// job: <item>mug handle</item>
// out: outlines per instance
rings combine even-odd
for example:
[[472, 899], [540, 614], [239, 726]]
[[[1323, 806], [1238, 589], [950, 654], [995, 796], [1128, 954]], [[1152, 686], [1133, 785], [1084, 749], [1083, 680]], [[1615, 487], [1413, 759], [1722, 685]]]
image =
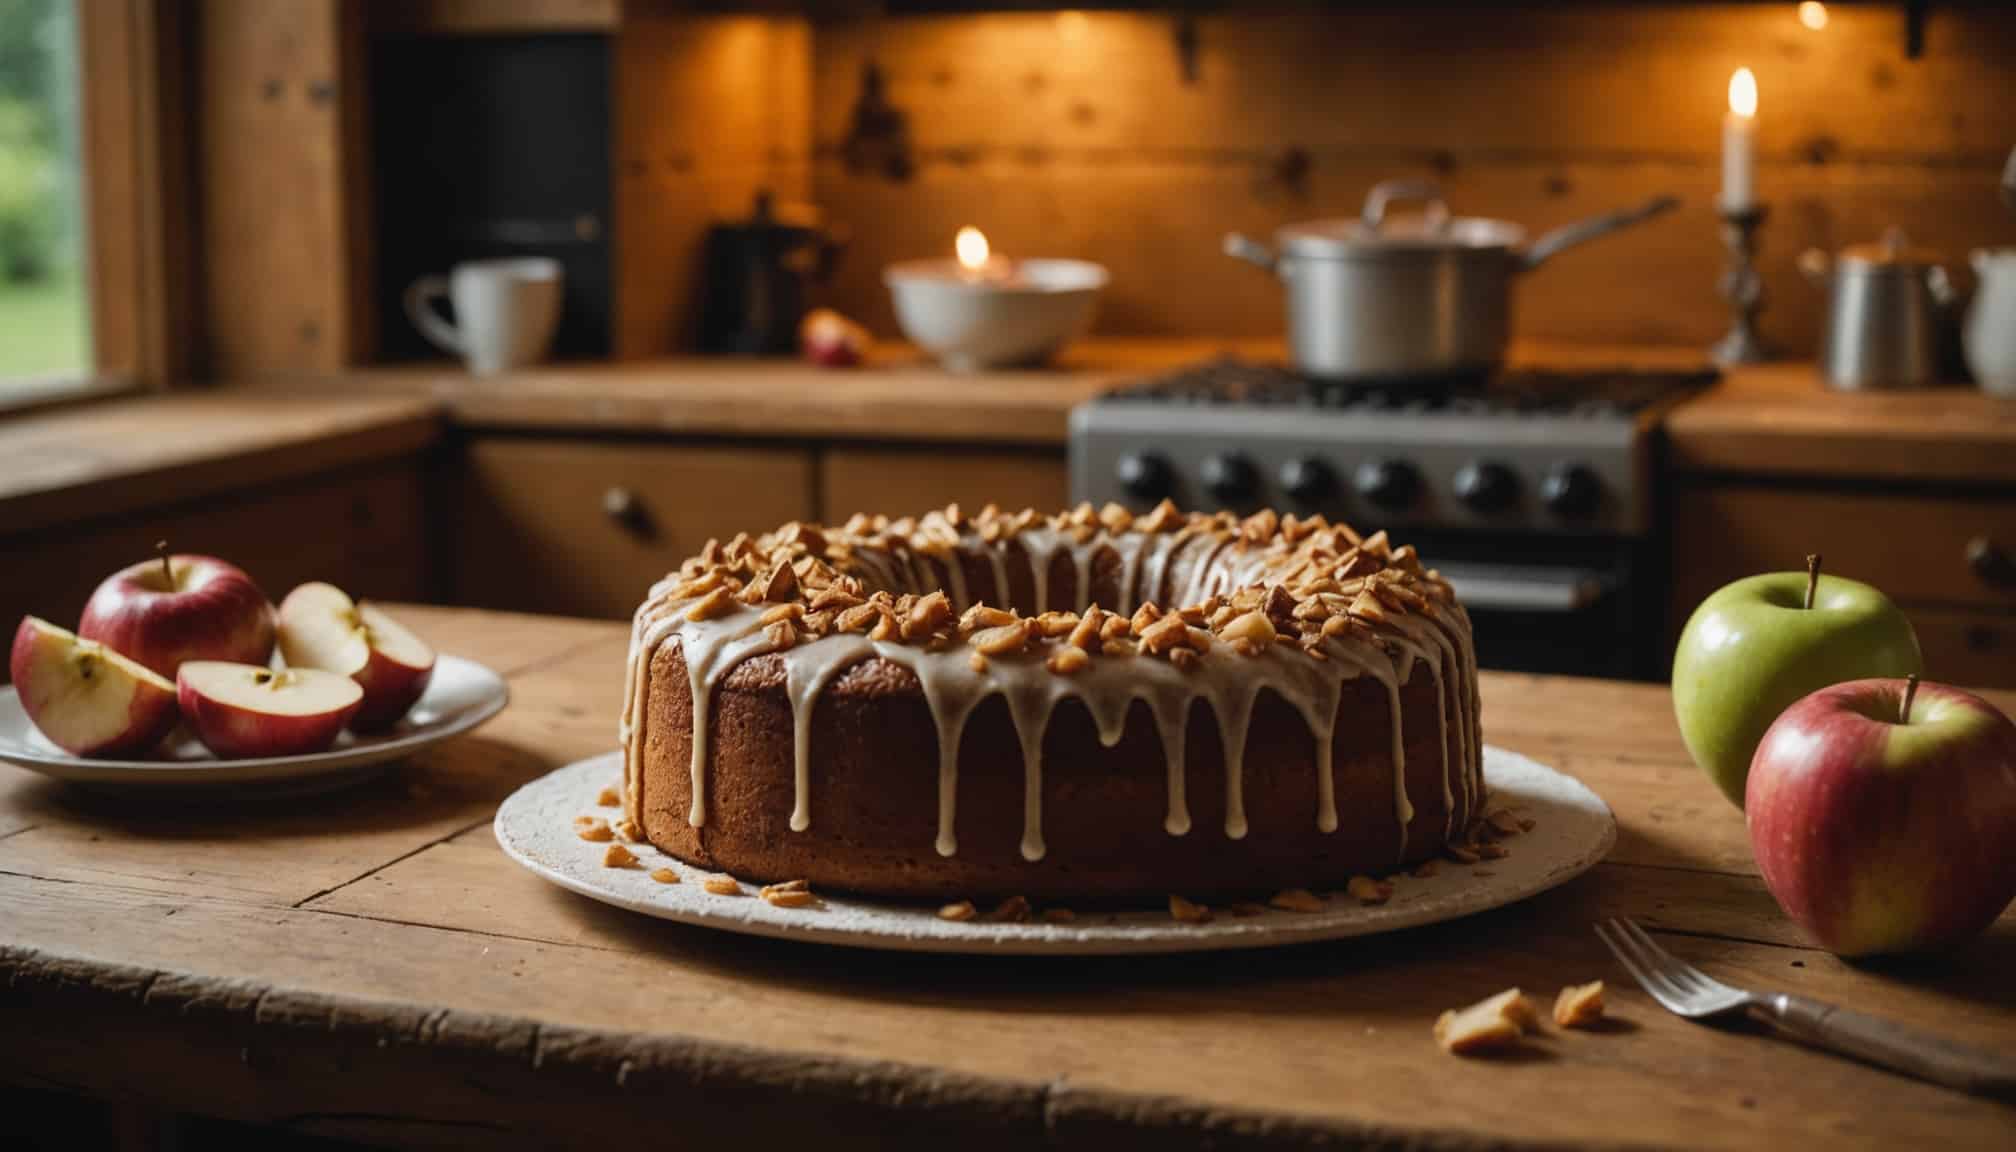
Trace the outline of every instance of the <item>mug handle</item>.
[[407, 289], [404, 299], [404, 306], [410, 320], [426, 339], [441, 349], [457, 356], [466, 356], [465, 344], [460, 332], [437, 313], [433, 306], [434, 299], [445, 299], [449, 294], [449, 286], [445, 277], [431, 276], [415, 280]]

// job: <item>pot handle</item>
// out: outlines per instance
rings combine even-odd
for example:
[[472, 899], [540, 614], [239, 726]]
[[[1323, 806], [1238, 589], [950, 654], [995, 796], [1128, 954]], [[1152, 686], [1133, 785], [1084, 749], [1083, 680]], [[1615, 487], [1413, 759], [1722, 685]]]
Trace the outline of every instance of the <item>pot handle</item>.
[[1612, 212], [1561, 227], [1545, 234], [1520, 256], [1519, 271], [1531, 271], [1561, 251], [1636, 224], [1670, 211], [1679, 205], [1678, 197], [1662, 195], [1636, 207]]
[[1274, 270], [1277, 265], [1277, 255], [1266, 246], [1239, 233], [1226, 233], [1223, 242], [1223, 250], [1226, 255], [1251, 263], [1263, 269]]
[[1438, 234], [1447, 226], [1448, 210], [1439, 187], [1434, 182], [1400, 179], [1379, 182], [1368, 193], [1361, 210], [1361, 221], [1368, 231], [1376, 233], [1382, 228], [1388, 209], [1393, 202], [1417, 201], [1423, 204], [1427, 231]]

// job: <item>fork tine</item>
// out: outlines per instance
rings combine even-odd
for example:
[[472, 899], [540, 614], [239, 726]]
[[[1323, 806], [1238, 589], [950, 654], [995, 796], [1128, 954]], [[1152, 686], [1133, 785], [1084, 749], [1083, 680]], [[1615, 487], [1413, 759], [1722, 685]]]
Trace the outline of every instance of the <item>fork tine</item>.
[[1688, 986], [1677, 978], [1669, 962], [1672, 958], [1652, 944], [1635, 923], [1627, 918], [1620, 917], [1612, 919], [1612, 928], [1651, 980], [1648, 989], [1656, 995], [1663, 993], [1662, 1000], [1675, 1011], [1685, 1011], [1692, 994]]
[[1674, 956], [1660, 945], [1640, 926], [1628, 918], [1620, 918], [1625, 928], [1663, 974], [1684, 990], [1696, 994], [1714, 994], [1727, 991], [1726, 987], [1715, 981], [1700, 970]]
[[1662, 1004], [1673, 1007], [1670, 1001], [1674, 994], [1668, 990], [1663, 982], [1655, 978], [1649, 966], [1643, 963], [1621, 929], [1617, 927], [1619, 920], [1614, 918], [1596, 925], [1597, 934], [1640, 986]]

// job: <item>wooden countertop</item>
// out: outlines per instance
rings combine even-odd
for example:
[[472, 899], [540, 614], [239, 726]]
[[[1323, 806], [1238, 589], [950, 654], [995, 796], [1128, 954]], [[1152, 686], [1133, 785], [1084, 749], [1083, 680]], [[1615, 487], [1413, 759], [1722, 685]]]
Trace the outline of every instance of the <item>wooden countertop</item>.
[[[1487, 673], [1482, 686], [1488, 738], [1581, 776], [1611, 803], [1621, 826], [1614, 856], [1587, 877], [1510, 909], [1398, 935], [1234, 956], [1045, 961], [871, 954], [722, 935], [624, 914], [551, 887], [505, 859], [489, 831], [495, 805], [516, 786], [554, 767], [613, 747], [624, 626], [416, 607], [400, 612], [445, 650], [481, 659], [510, 676], [513, 706], [485, 729], [371, 783], [314, 797], [128, 796], [67, 788], [0, 765], [0, 1076], [378, 1141], [618, 1147], [675, 1132], [690, 1145], [1140, 1148], [1212, 1140], [1249, 1148], [1367, 1143], [1421, 1149], [1548, 1147], [2005, 1147], [2016, 1113], [1739, 1029], [1706, 1028], [1669, 1017], [1632, 986], [1589, 929], [1600, 915], [1637, 916], [1683, 957], [1743, 983], [1813, 995], [1979, 1044], [2008, 1044], [2015, 1030], [2016, 911], [1956, 956], [1910, 964], [1850, 966], [1805, 945], [1756, 878], [1741, 819], [1687, 762], [1661, 688]], [[1483, 1062], [1445, 1056], [1429, 1036], [1434, 1015], [1514, 983], [1549, 996], [1565, 981], [1608, 980], [1615, 1022], [1603, 1032], [1552, 1032], [1525, 1058]]]
[[244, 392], [184, 391], [173, 394], [81, 404], [0, 420], [0, 535], [236, 490], [366, 460], [416, 451], [440, 434], [440, 406], [425, 399], [396, 396], [279, 395]]
[[1772, 364], [1734, 369], [1716, 388], [1673, 411], [1666, 420], [1672, 467], [1684, 472], [1873, 478], [1992, 485], [2016, 485], [2016, 400], [1995, 398], [1968, 386], [1909, 392], [1835, 392], [1825, 388], [1811, 364]]

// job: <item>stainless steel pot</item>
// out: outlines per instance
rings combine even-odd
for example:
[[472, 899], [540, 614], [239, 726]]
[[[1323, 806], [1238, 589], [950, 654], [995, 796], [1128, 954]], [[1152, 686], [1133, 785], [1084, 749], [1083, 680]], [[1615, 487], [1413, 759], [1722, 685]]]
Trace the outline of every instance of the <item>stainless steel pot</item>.
[[1937, 380], [1941, 345], [1954, 295], [1946, 272], [1933, 252], [1912, 248], [1900, 230], [1892, 228], [1881, 243], [1850, 246], [1832, 258], [1819, 250], [1808, 250], [1800, 259], [1801, 269], [1815, 285], [1830, 293], [1818, 356], [1822, 376], [1831, 387], [1843, 390], [1904, 389], [1928, 386]]
[[[1435, 184], [1388, 180], [1370, 190], [1359, 219], [1334, 219], [1287, 226], [1277, 231], [1273, 249], [1233, 232], [1224, 239], [1226, 253], [1275, 271], [1287, 286], [1289, 345], [1294, 368], [1308, 375], [1332, 379], [1429, 377], [1489, 372], [1501, 362], [1509, 335], [1511, 282], [1561, 251], [1669, 211], [1678, 201], [1664, 195], [1643, 205], [1565, 226], [1522, 248], [1526, 233], [1518, 225], [1501, 220], [1451, 216]], [[1406, 200], [1423, 204], [1421, 214], [1389, 219], [1389, 207]]]

